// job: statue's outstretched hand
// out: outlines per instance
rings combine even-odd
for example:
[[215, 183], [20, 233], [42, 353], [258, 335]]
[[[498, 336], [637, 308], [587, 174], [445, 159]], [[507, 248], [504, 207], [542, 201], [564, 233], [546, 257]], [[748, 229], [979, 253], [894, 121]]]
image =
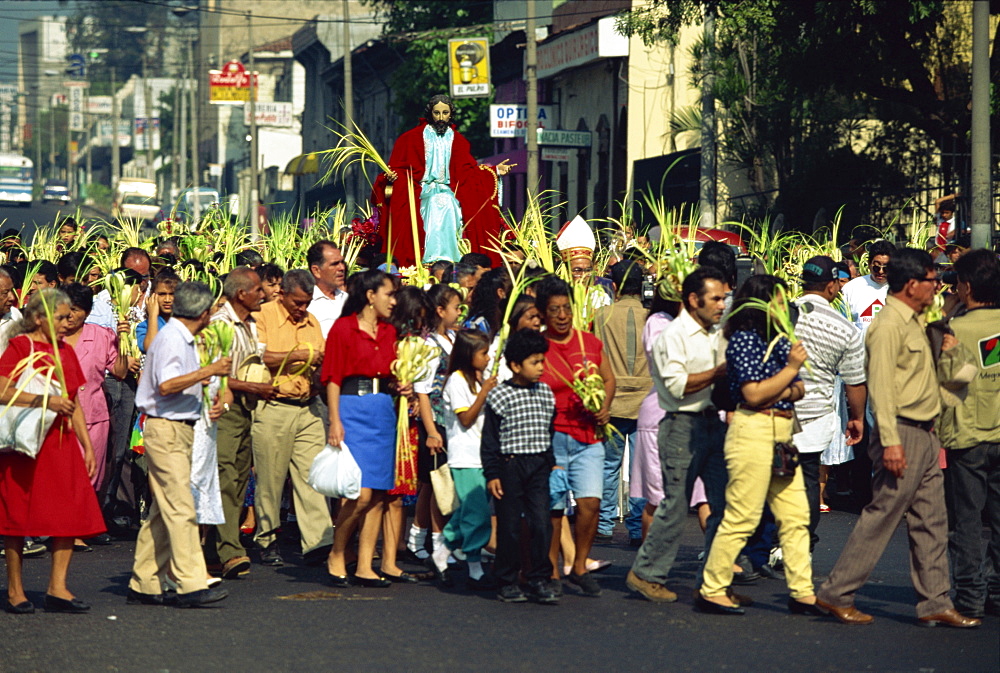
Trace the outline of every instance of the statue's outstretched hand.
[[508, 163], [510, 159], [505, 159], [496, 166], [496, 170], [498, 175], [502, 176], [508, 174], [513, 167], [517, 166], [517, 164], [512, 164]]

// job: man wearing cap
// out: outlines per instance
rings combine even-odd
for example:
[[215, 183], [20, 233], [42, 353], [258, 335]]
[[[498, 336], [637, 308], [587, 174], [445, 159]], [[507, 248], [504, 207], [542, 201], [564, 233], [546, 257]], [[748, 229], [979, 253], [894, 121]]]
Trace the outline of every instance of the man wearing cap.
[[831, 436], [844, 432], [837, 408], [837, 377], [841, 377], [846, 385], [849, 415], [846, 431], [848, 445], [853, 446], [862, 439], [864, 428], [864, 412], [867, 395], [865, 380], [865, 352], [862, 332], [830, 306], [840, 291], [837, 266], [833, 259], [827, 256], [816, 256], [804, 263], [802, 276], [803, 294], [795, 303], [799, 310], [795, 331], [810, 355], [811, 368], [806, 368], [799, 372], [805, 386], [805, 396], [794, 405], [802, 430], [794, 436], [793, 442], [800, 452], [800, 460], [810, 511], [810, 550], [815, 546], [820, 510], [819, 475], [821, 454], [830, 445]]

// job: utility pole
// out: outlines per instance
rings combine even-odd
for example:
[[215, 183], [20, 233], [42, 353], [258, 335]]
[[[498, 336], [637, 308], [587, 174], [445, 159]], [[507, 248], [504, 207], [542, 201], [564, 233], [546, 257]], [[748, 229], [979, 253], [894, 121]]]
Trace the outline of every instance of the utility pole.
[[161, 196], [161, 202], [173, 201], [172, 191], [180, 189], [178, 167], [180, 160], [178, 124], [181, 120], [179, 113], [181, 101], [183, 100], [182, 90], [175, 82], [174, 93], [171, 108], [172, 113], [171, 134], [171, 173], [170, 178], [171, 190], [165, 195]]
[[199, 222], [201, 214], [200, 189], [200, 174], [199, 157], [197, 100], [198, 102], [198, 66], [194, 58], [194, 37], [189, 44], [189, 58], [192, 65], [193, 76], [191, 81], [190, 120], [191, 148], [192, 171], [191, 178], [194, 196], [192, 210], [193, 223]]
[[55, 117], [55, 106], [52, 98], [50, 98], [49, 115], [49, 178], [58, 179], [58, 170], [56, 166]]
[[704, 14], [704, 47], [702, 61], [703, 78], [702, 93], [701, 156], [699, 187], [700, 226], [709, 229], [715, 229], [716, 211], [716, 133], [714, 87], [714, 68], [715, 48], [714, 11], [711, 6], [706, 6]]
[[111, 156], [112, 165], [111, 186], [113, 196], [116, 190], [120, 174], [120, 152], [118, 131], [119, 127], [119, 113], [116, 92], [116, 70], [113, 66], [111, 69], [111, 92], [112, 96], [111, 131]]
[[179, 126], [177, 134], [179, 140], [178, 183], [179, 188], [178, 197], [188, 185], [187, 174], [187, 100], [188, 94], [187, 90], [190, 77], [191, 64], [190, 59], [190, 53], [187, 53], [184, 82], [183, 88], [179, 95], [179, 108], [178, 112], [179, 122]]
[[254, 47], [252, 24], [252, 12], [247, 11], [248, 38], [250, 81], [249, 103], [250, 131], [251, 138], [250, 143], [250, 167], [251, 171], [250, 180], [250, 202], [248, 210], [250, 221], [251, 239], [256, 241], [260, 234], [258, 218], [259, 189], [258, 182], [258, 138], [256, 118], [256, 89]]
[[971, 198], [970, 219], [973, 248], [992, 248], [993, 223], [990, 130], [990, 108], [989, 0], [976, 0], [973, 4], [972, 79], [971, 162]]
[[537, 194], [539, 183], [539, 159], [537, 122], [538, 112], [536, 23], [536, 13], [535, 0], [527, 0], [526, 23], [526, 50], [525, 69], [527, 101], [527, 112], [528, 120], [526, 129], [527, 151], [527, 182], [526, 189], [529, 196]]
[[[344, 51], [343, 62], [345, 123], [345, 129], [348, 133], [353, 131], [354, 127], [353, 69], [352, 58], [352, 46], [350, 38], [349, 7], [349, 0], [342, 0], [343, 14], [343, 33]], [[345, 172], [343, 177], [345, 189], [345, 208], [349, 218], [354, 213], [354, 172], [349, 167]]]
[[146, 44], [147, 42], [145, 33], [143, 40], [142, 69], [144, 104], [144, 111], [145, 125], [143, 134], [146, 152], [146, 176], [149, 180], [155, 178], [153, 167], [154, 160], [152, 143], [153, 139], [153, 124], [151, 94], [147, 76], [147, 63]]

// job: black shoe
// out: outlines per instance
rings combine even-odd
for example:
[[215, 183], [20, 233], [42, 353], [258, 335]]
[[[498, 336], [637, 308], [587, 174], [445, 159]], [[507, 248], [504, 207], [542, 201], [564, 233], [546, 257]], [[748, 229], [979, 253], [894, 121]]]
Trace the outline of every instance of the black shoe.
[[766, 563], [754, 569], [757, 574], [761, 577], [774, 580], [780, 580], [784, 581], [785, 577], [783, 572], [776, 570], [770, 563]]
[[35, 611], [35, 607], [31, 602], [27, 600], [16, 605], [12, 604], [9, 600], [5, 603], [4, 611], [10, 614], [33, 614]]
[[404, 571], [398, 575], [394, 575], [387, 573], [382, 573], [383, 576], [393, 583], [412, 584], [419, 583], [420, 579], [411, 574]]
[[73, 613], [78, 614], [88, 612], [92, 607], [76, 598], [69, 600], [58, 598], [47, 593], [44, 598], [44, 607], [45, 612]]
[[324, 545], [303, 554], [304, 565], [312, 567], [318, 566], [324, 563], [329, 555], [333, 545]]
[[629, 539], [629, 547], [633, 548], [637, 548], [641, 547], [643, 540], [641, 537], [634, 537]]
[[791, 614], [798, 615], [804, 615], [820, 617], [824, 617], [827, 613], [821, 610], [817, 605], [804, 603], [790, 597], [787, 602], [787, 606]]
[[84, 553], [93, 552], [93, 547], [86, 544], [74, 544], [73, 551], [75, 552]]
[[350, 578], [346, 575], [338, 575], [328, 574], [328, 580], [330, 585], [336, 588], [348, 588], [350, 585]]
[[158, 594], [147, 594], [139, 592], [129, 588], [126, 600], [127, 605], [141, 604], [146, 605], [163, 606], [172, 605], [177, 602], [177, 594], [173, 592]]
[[450, 568], [447, 568], [443, 571], [439, 571], [437, 575], [439, 583], [443, 587], [450, 588], [454, 586], [455, 584], [453, 573]]
[[997, 616], [1000, 616], [1000, 597], [995, 598], [987, 598], [984, 610], [986, 614]]
[[468, 578], [466, 582], [466, 588], [471, 591], [491, 591], [497, 589], [497, 584], [494, 578], [486, 574], [477, 579]]
[[567, 577], [568, 581], [581, 589], [582, 595], [589, 597], [599, 597], [601, 594], [601, 588], [591, 573], [585, 573], [581, 575], [570, 573]]
[[602, 543], [609, 543], [613, 541], [613, 533], [597, 533], [595, 537], [595, 542]]
[[563, 597], [563, 584], [561, 579], [550, 579], [549, 582], [550, 587], [555, 595], [558, 597]]
[[92, 538], [88, 538], [84, 540], [85, 543], [92, 546], [108, 546], [112, 545], [113, 541], [111, 537], [108, 533], [102, 533], [102, 534]]
[[732, 584], [737, 585], [751, 585], [756, 583], [761, 577], [759, 573], [753, 570], [747, 570], [745, 571], [737, 572], [733, 574]]
[[355, 575], [350, 578], [352, 583], [358, 586], [369, 588], [385, 588], [391, 586], [392, 582], [388, 579], [386, 577], [380, 576], [376, 578], [363, 578]]
[[397, 558], [401, 561], [417, 565], [423, 565], [429, 556], [429, 555], [422, 558], [416, 555], [416, 553], [407, 548], [397, 553]]
[[262, 549], [260, 553], [261, 564], [266, 566], [277, 567], [283, 566], [284, 562], [280, 553], [277, 542], [273, 542], [267, 547]]
[[183, 594], [177, 594], [176, 606], [180, 608], [196, 608], [205, 607], [213, 603], [219, 602], [227, 597], [228, 593], [225, 589], [219, 588], [211, 588]]
[[555, 604], [559, 602], [559, 597], [555, 594], [547, 580], [534, 580], [529, 582], [528, 589], [528, 595], [535, 601], [541, 604]]
[[699, 594], [694, 601], [694, 608], [698, 611], [704, 613], [731, 616], [744, 615], [745, 611], [742, 607], [728, 606], [722, 605], [709, 601]]
[[526, 602], [527, 598], [518, 585], [514, 584], [509, 584], [501, 587], [497, 594], [497, 597], [500, 601], [508, 603], [519, 603]]

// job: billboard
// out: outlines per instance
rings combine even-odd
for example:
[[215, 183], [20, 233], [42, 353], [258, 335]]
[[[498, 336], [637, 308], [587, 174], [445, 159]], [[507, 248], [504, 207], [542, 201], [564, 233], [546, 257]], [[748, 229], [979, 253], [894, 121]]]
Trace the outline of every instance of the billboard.
[[489, 53], [489, 40], [483, 36], [474, 38], [464, 38], [450, 39], [448, 44], [450, 89], [452, 97], [458, 98], [469, 97], [487, 97], [491, 95]]
[[[241, 62], [233, 60], [226, 63], [221, 70], [209, 70], [209, 102], [213, 104], [241, 104], [250, 100], [251, 84], [251, 74], [247, 72]], [[253, 76], [253, 90], [256, 95], [258, 84], [256, 72]]]

